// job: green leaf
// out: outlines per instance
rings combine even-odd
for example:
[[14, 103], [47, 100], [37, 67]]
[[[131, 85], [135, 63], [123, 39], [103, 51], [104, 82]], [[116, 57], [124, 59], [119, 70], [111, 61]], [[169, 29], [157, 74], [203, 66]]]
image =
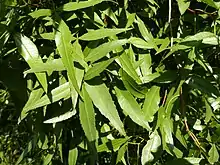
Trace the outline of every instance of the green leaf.
[[109, 141], [108, 141], [105, 143], [98, 146], [97, 149], [98, 152], [105, 152], [103, 151], [107, 152], [110, 152], [111, 150], [115, 151], [119, 150], [120, 146], [127, 142], [129, 139], [130, 138], [125, 137], [127, 138], [120, 138]]
[[206, 124], [211, 120], [211, 118], [213, 115], [212, 109], [208, 102], [205, 100], [205, 104], [206, 110], [205, 120], [204, 120]]
[[73, 11], [89, 7], [93, 6], [102, 2], [103, 1], [105, 0], [93, 0], [91, 1], [85, 1], [75, 2], [71, 2], [67, 3], [57, 9], [60, 11]]
[[218, 162], [219, 158], [219, 154], [217, 149], [215, 145], [216, 144], [212, 144], [212, 146], [208, 153], [209, 157], [208, 160], [210, 164], [215, 164], [213, 163]]
[[59, 22], [58, 28], [55, 35], [55, 40], [57, 48], [61, 56], [62, 61], [64, 65], [67, 70], [68, 76], [70, 82], [71, 90], [75, 89], [79, 95], [81, 95], [79, 87], [77, 83], [77, 81], [75, 73], [75, 69], [73, 63], [73, 58], [71, 58], [72, 49], [71, 40], [72, 36], [70, 31], [68, 27], [64, 21], [59, 18], [56, 18], [60, 21]]
[[136, 71], [135, 70], [135, 69], [128, 56], [125, 52], [123, 53], [122, 54], [119, 58], [118, 58], [120, 62], [122, 69], [130, 76], [138, 83], [141, 83], [141, 81]]
[[35, 87], [38, 87], [31, 92], [27, 102], [26, 103], [20, 115], [18, 123], [19, 123], [28, 115], [27, 113], [29, 108], [27, 107], [31, 107], [34, 103], [35, 105], [35, 102], [39, 100], [42, 95], [43, 95], [44, 91], [42, 88], [38, 88], [39, 87], [38, 84], [38, 82], [36, 86], [35, 84]]
[[121, 121], [116, 108], [110, 94], [109, 95], [108, 88], [104, 85], [106, 84], [94, 85], [90, 85], [86, 83], [86, 85], [85, 83], [86, 89], [90, 96], [95, 106], [98, 108], [102, 115], [104, 115], [119, 132], [123, 135], [125, 135], [123, 124]]
[[177, 0], [180, 13], [182, 14], [180, 15], [183, 15], [187, 9], [188, 9], [190, 5], [190, 1], [186, 0]]
[[152, 81], [160, 76], [160, 73], [156, 72], [148, 75], [144, 75], [146, 76], [141, 77], [142, 82], [144, 83], [148, 83]]
[[28, 14], [32, 17], [35, 18], [43, 17], [50, 16], [51, 16], [52, 12], [50, 9], [39, 9], [35, 11]]
[[88, 69], [88, 65], [85, 61], [83, 52], [82, 51], [81, 45], [79, 43], [77, 39], [73, 44], [72, 47], [72, 55], [73, 59], [79, 63], [81, 65], [87, 70]]
[[51, 123], [55, 123], [64, 121], [70, 118], [76, 114], [76, 110], [72, 110], [74, 111], [70, 111], [56, 117], [54, 117], [43, 122], [43, 123], [47, 123], [47, 124]]
[[215, 37], [215, 34], [210, 32], [200, 32], [192, 36], [188, 36], [181, 41], [182, 43], [185, 42], [199, 41], [207, 38], [214, 37]]
[[188, 157], [183, 158], [186, 160], [190, 163], [194, 165], [199, 165], [201, 160], [202, 160], [202, 158]]
[[34, 137], [31, 141], [30, 140], [27, 146], [22, 153], [18, 159], [16, 163], [16, 165], [19, 165], [22, 161], [27, 155], [28, 153], [32, 151], [35, 147], [37, 140], [38, 139]]
[[144, 89], [141, 89], [143, 88], [139, 86], [127, 73], [122, 70], [120, 71], [120, 75], [122, 78], [123, 83], [125, 87], [130, 93], [136, 97], [140, 98], [144, 98], [145, 97], [144, 93], [145, 93]]
[[122, 159], [123, 158], [128, 146], [128, 143], [124, 143], [126, 144], [122, 145], [118, 151], [117, 157], [116, 160], [116, 164], [120, 162]]
[[84, 102], [80, 101], [79, 106], [79, 110], [80, 122], [87, 138], [90, 142], [96, 140], [96, 135], [95, 118], [95, 114], [93, 106], [92, 101], [89, 96], [86, 90], [84, 85], [83, 84], [82, 91], [84, 99]]
[[[17, 4], [17, 0], [5, 0], [3, 1], [6, 6], [16, 6]], [[2, 1], [0, 2], [2, 3]], [[1, 4], [1, 5], [2, 5], [3, 4]]]
[[143, 59], [143, 63], [141, 63], [140, 67], [143, 77], [147, 76], [148, 75], [152, 74], [152, 65], [151, 67], [152, 63], [151, 56], [150, 54], [145, 54], [143, 55], [141, 54], [139, 55], [140, 59]]
[[94, 30], [90, 30], [89, 32], [85, 34], [80, 37], [79, 38], [79, 39], [88, 41], [102, 39], [106, 37], [110, 37], [126, 31], [131, 30], [131, 28], [129, 29], [112, 29], [104, 28], [102, 29]]
[[211, 96], [213, 93], [215, 96], [219, 96], [220, 94], [218, 90], [215, 86], [211, 84], [211, 82], [206, 79], [203, 78], [196, 75], [194, 75], [193, 77], [192, 75], [191, 81], [190, 79], [189, 85]]
[[48, 153], [46, 157], [45, 157], [43, 161], [43, 165], [48, 165], [51, 161], [54, 155], [55, 154]]
[[176, 72], [177, 71], [168, 70], [160, 74], [160, 76], [154, 79], [153, 82], [160, 83], [170, 83], [176, 80], [178, 76]]
[[144, 128], [148, 129], [146, 130], [151, 130], [151, 129], [147, 121], [145, 120], [143, 111], [141, 109], [139, 105], [133, 97], [128, 91], [121, 90], [115, 87], [116, 95], [119, 103], [121, 107], [129, 116], [133, 121]]
[[153, 49], [154, 47], [154, 45], [152, 43], [144, 41], [143, 39], [135, 37], [131, 37], [129, 40], [129, 42], [133, 45], [138, 48], [145, 49]]
[[[14, 36], [15, 41], [18, 48], [18, 50], [30, 67], [31, 68], [35, 68], [36, 65], [43, 64], [43, 62], [40, 56], [37, 48], [35, 44], [27, 37], [19, 33], [16, 33]], [[44, 73], [37, 73], [35, 74], [38, 80], [42, 86], [45, 92], [47, 92], [47, 81], [46, 74]]]
[[210, 6], [215, 8], [218, 9], [218, 7], [215, 2], [216, 1], [210, 0], [200, 0]]
[[141, 161], [142, 165], [145, 165], [150, 162], [154, 160], [154, 157], [152, 153], [153, 151], [154, 153], [157, 152], [158, 148], [161, 144], [161, 139], [158, 133], [156, 132], [158, 131], [154, 132], [150, 135], [150, 140], [148, 140], [146, 145], [143, 147], [142, 152]]
[[172, 121], [170, 119], [166, 118], [164, 118], [161, 125], [161, 132], [162, 136], [163, 148], [164, 149], [168, 152], [169, 152], [171, 151], [169, 150], [174, 148], [174, 141], [172, 136], [172, 132], [173, 128], [172, 125]]
[[119, 22], [117, 18], [115, 13], [113, 12], [111, 8], [108, 8], [102, 12], [104, 14], [110, 18], [116, 25], [118, 25], [118, 21]]
[[96, 48], [92, 49], [88, 55], [85, 59], [88, 63], [88, 61], [93, 62], [94, 62], [100, 59], [105, 56], [110, 52], [116, 49], [117, 48], [118, 48], [127, 43], [128, 41], [127, 39], [123, 39], [121, 40], [111, 41], [103, 44], [99, 46]]
[[23, 73], [25, 74], [31, 73], [44, 72], [58, 71], [62, 71], [67, 69], [65, 68], [61, 59], [52, 59], [54, 60], [50, 60], [45, 63], [38, 63], [40, 64], [35, 66], [35, 67], [28, 70]]
[[94, 78], [96, 76], [97, 76], [109, 66], [115, 59], [116, 58], [111, 58], [105, 61], [100, 62], [93, 65], [86, 73], [84, 79], [87, 80]]
[[78, 154], [78, 149], [76, 148], [72, 148], [74, 149], [69, 150], [68, 160], [68, 164], [71, 165], [76, 165]]
[[150, 43], [150, 44], [154, 46], [155, 49], [158, 49], [156, 43], [155, 45], [154, 39], [151, 33], [149, 32], [144, 23], [138, 16], [137, 18], [137, 22], [139, 30], [142, 36], [145, 40], [146, 41]]
[[70, 97], [70, 89], [69, 84], [68, 82], [52, 90], [51, 93], [45, 95], [38, 100], [36, 101], [32, 104], [28, 104], [28, 106], [25, 106], [23, 110], [27, 112], [30, 110], [38, 108], [55, 102], [65, 98], [66, 99]]
[[158, 111], [159, 107], [160, 99], [160, 87], [154, 86], [146, 93], [145, 97], [144, 106], [143, 104], [143, 109], [142, 109], [146, 120], [149, 122], [152, 122], [154, 117], [154, 114]]

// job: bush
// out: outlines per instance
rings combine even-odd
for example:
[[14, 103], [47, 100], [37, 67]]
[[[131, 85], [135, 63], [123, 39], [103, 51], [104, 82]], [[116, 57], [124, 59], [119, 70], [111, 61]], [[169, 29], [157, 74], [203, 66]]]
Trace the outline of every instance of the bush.
[[0, 34], [0, 164], [7, 164], [91, 164], [130, 164], [134, 165], [143, 164], [219, 164], [220, 108], [220, 70], [219, 65], [220, 3], [213, 0], [179, 0], [175, 1], [167, 0], [94, 0], [73, 2], [65, 0], [34, 0], [26, 2], [25, 0], [6, 0], [0, 2], [1, 15]]

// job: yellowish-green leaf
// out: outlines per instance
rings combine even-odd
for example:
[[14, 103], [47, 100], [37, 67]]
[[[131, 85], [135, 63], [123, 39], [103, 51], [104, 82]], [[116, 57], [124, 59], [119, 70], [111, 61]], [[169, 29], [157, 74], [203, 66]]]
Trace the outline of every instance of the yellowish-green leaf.
[[84, 79], [87, 80], [94, 78], [96, 76], [97, 76], [109, 66], [115, 59], [116, 58], [111, 58], [105, 61], [100, 62], [93, 65], [86, 73]]
[[35, 11], [28, 14], [32, 17], [35, 18], [43, 17], [50, 16], [51, 16], [52, 12], [50, 9], [39, 9]]
[[77, 92], [77, 93], [81, 95], [80, 92], [79, 86], [78, 86], [76, 77], [75, 72], [75, 67], [74, 69], [72, 54], [71, 56], [72, 50], [71, 40], [72, 36], [71, 33], [68, 27], [64, 21], [57, 16], [57, 20], [59, 23], [58, 28], [55, 35], [55, 40], [57, 48], [61, 57], [63, 63], [67, 71], [68, 76], [70, 84], [71, 90], [75, 89]]
[[72, 110], [74, 111], [70, 111], [56, 117], [54, 117], [43, 122], [46, 123], [47, 123], [47, 124], [60, 122], [66, 120], [70, 118], [76, 114], [76, 110]]
[[217, 149], [215, 145], [216, 144], [212, 144], [212, 146], [208, 153], [209, 157], [208, 161], [209, 161], [210, 164], [213, 164], [219, 161], [219, 154]]
[[148, 122], [152, 122], [153, 120], [154, 114], [158, 111], [159, 107], [160, 99], [160, 87], [154, 86], [146, 93], [145, 97], [144, 106], [143, 104], [143, 109], [142, 109], [144, 113], [145, 118]]
[[72, 148], [74, 149], [69, 150], [68, 160], [68, 164], [71, 165], [76, 165], [78, 154], [78, 149], [76, 148]]
[[142, 150], [141, 161], [142, 165], [145, 165], [150, 162], [154, 159], [154, 157], [152, 153], [153, 152], [155, 153], [160, 145], [161, 145], [161, 139], [158, 133], [156, 132], [158, 131], [154, 132], [150, 135], [150, 140], [147, 141], [147, 143]]
[[109, 92], [108, 89], [105, 84], [95, 85], [90, 85], [86, 83], [86, 85], [85, 83], [86, 89], [95, 106], [98, 108], [102, 115], [104, 115], [117, 130], [123, 135], [125, 135], [125, 133], [122, 121], [120, 119], [119, 115]]
[[[34, 67], [40, 64], [43, 64], [43, 62], [40, 56], [37, 48], [35, 44], [27, 37], [19, 33], [16, 33], [14, 36], [15, 41], [18, 48], [18, 50], [30, 67], [31, 68], [36, 68]], [[46, 74], [44, 73], [36, 73], [36, 76], [38, 80], [42, 86], [45, 92], [47, 92], [47, 81]]]
[[88, 63], [88, 61], [93, 62], [94, 62], [100, 59], [105, 56], [110, 52], [120, 47], [128, 42], [128, 40], [127, 39], [123, 39], [121, 40], [111, 41], [103, 44], [94, 49], [93, 48], [85, 59]]
[[[50, 94], [47, 95], [47, 94], [42, 97], [38, 100], [34, 102], [34, 103], [27, 106], [25, 106], [23, 110], [27, 112], [30, 110], [38, 108], [55, 102], [60, 100], [61, 99], [66, 99], [70, 97], [70, 89], [69, 84], [68, 82], [52, 90]], [[49, 96], [51, 97], [48, 97]]]
[[87, 33], [81, 36], [79, 39], [88, 41], [92, 40], [96, 40], [105, 38], [106, 37], [110, 37], [126, 31], [131, 30], [132, 29], [116, 29], [102, 28], [104, 29], [92, 30], [91, 30]]
[[83, 103], [80, 99], [79, 108], [79, 110], [80, 122], [87, 138], [90, 142], [96, 140], [96, 135], [95, 118], [95, 114], [93, 106], [92, 101], [89, 96], [86, 90], [84, 85], [83, 85], [82, 89], [83, 99], [84, 97], [84, 101]]
[[145, 49], [153, 49], [154, 48], [154, 44], [150, 43], [151, 42], [147, 42], [140, 38], [135, 37], [131, 37], [129, 40], [129, 42], [133, 45], [138, 48]]
[[58, 8], [58, 10], [63, 11], [73, 11], [89, 7], [93, 6], [102, 2], [104, 0], [91, 0], [89, 1], [73, 2], [71, 2], [67, 3], [62, 6]]
[[128, 114], [131, 119], [136, 123], [144, 128], [148, 129], [146, 130], [151, 130], [151, 129], [148, 123], [145, 119], [144, 114], [139, 105], [133, 97], [128, 91], [121, 90], [115, 87], [115, 89], [118, 101], [121, 107], [126, 114]]

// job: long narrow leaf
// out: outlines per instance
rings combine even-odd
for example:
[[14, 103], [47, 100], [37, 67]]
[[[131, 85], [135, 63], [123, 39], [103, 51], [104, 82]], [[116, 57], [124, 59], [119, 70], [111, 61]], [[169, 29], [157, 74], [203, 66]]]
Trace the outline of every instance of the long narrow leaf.
[[103, 84], [97, 85], [93, 85], [85, 84], [87, 92], [89, 93], [90, 97], [95, 105], [104, 116], [109, 119], [109, 120], [114, 127], [123, 135], [125, 135], [125, 130], [124, 132], [123, 124], [121, 121], [116, 108], [110, 94], [109, 95], [108, 88]]
[[[15, 41], [18, 48], [18, 50], [30, 67], [31, 68], [35, 68], [36, 64], [43, 64], [43, 62], [40, 56], [37, 48], [35, 44], [27, 37], [19, 33], [16, 33], [14, 36]], [[36, 73], [36, 78], [37, 76], [38, 80], [42, 86], [46, 93], [47, 91], [47, 81], [46, 74], [44, 73]]]

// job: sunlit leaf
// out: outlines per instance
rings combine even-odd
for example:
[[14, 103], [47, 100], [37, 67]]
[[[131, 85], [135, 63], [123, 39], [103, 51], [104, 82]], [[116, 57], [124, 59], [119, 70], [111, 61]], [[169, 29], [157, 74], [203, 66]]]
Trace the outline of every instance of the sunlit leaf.
[[90, 85], [86, 83], [85, 85], [86, 87], [87, 92], [88, 92], [90, 97], [95, 105], [104, 116], [109, 119], [110, 123], [123, 135], [125, 135], [125, 133], [123, 125], [119, 116], [116, 108], [110, 94], [109, 95], [108, 89], [104, 84], [96, 85]]
[[55, 35], [55, 40], [57, 48], [61, 56], [62, 61], [64, 65], [67, 70], [68, 76], [70, 81], [70, 85], [73, 91], [74, 88], [80, 95], [80, 90], [78, 85], [77, 83], [74, 66], [73, 63], [73, 59], [71, 55], [72, 51], [71, 38], [72, 38], [71, 33], [68, 27], [64, 21], [59, 18], [56, 18], [60, 21], [59, 22], [58, 28]]
[[[38, 50], [35, 44], [27, 37], [19, 33], [18, 33], [14, 35], [14, 38], [17, 46], [20, 53], [23, 57], [30, 67], [30, 68], [34, 68], [41, 63], [41, 64], [43, 63], [38, 51]], [[47, 91], [47, 81], [46, 74], [44, 73], [36, 73], [36, 77], [37, 77], [40, 83], [45, 91], [46, 93]]]
[[143, 109], [142, 109], [144, 113], [145, 119], [150, 122], [154, 121], [153, 120], [153, 117], [155, 113], [156, 113], [159, 108], [160, 98], [160, 87], [154, 86], [146, 93], [145, 97], [144, 106], [143, 104]]
[[85, 86], [83, 86], [82, 91], [84, 99], [84, 102], [80, 101], [79, 107], [80, 121], [81, 124], [86, 136], [88, 140], [92, 142], [92, 141], [96, 140], [96, 135], [95, 118], [95, 114], [93, 106], [92, 101], [89, 96], [85, 88]]
[[116, 93], [118, 101], [121, 107], [129, 116], [134, 122], [143, 127], [147, 129], [147, 130], [151, 130], [151, 129], [147, 121], [145, 120], [143, 111], [142, 111], [140, 106], [139, 105], [133, 97], [128, 91], [117, 89], [119, 88], [115, 88]]
[[102, 2], [104, 0], [93, 0], [91, 1], [87, 1], [75, 2], [71, 2], [67, 3], [62, 6], [58, 8], [58, 10], [63, 11], [73, 11], [85, 8], [92, 6], [93, 6]]
[[94, 62], [105, 56], [110, 52], [123, 45], [127, 43], [128, 41], [127, 39], [123, 39], [121, 40], [111, 41], [103, 44], [94, 49], [93, 48], [85, 59], [87, 61]]
[[92, 30], [80, 37], [79, 38], [79, 39], [88, 41], [92, 40], [96, 40], [101, 39], [107, 37], [113, 36], [126, 31], [130, 30], [132, 29], [113, 29], [103, 28], [105, 29]]
[[71, 149], [69, 151], [68, 160], [68, 164], [71, 165], [76, 165], [78, 154], [78, 149], [76, 148]]
[[154, 158], [154, 157], [152, 153], [153, 152], [155, 153], [160, 145], [161, 145], [161, 139], [158, 133], [157, 132], [153, 132], [150, 136], [150, 140], [147, 141], [147, 143], [142, 150], [141, 161], [142, 165], [147, 165], [145, 164], [151, 162]]

